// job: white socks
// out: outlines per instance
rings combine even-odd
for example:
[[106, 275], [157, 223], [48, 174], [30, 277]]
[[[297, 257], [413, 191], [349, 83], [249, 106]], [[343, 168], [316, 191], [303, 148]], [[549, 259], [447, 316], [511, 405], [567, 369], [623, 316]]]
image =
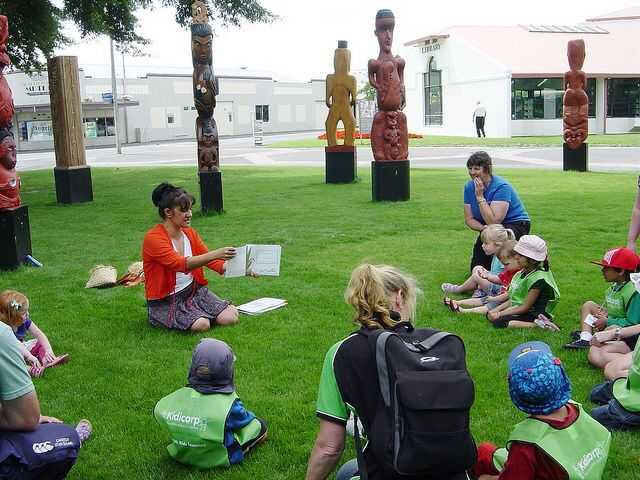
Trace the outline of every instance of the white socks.
[[589, 332], [585, 331], [582, 331], [580, 334], [580, 340], [583, 340], [588, 342], [592, 339], [593, 335]]

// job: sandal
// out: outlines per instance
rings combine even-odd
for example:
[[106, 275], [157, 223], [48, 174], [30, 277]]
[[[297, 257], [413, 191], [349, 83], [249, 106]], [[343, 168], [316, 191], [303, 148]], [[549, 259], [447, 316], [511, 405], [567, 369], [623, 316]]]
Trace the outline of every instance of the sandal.
[[64, 354], [59, 356], [55, 357], [53, 361], [48, 363], [43, 366], [47, 368], [52, 367], [57, 365], [61, 365], [68, 362], [70, 358], [69, 359], [69, 354]]
[[446, 296], [443, 300], [443, 304], [449, 308], [453, 313], [460, 313], [460, 306], [452, 299]]

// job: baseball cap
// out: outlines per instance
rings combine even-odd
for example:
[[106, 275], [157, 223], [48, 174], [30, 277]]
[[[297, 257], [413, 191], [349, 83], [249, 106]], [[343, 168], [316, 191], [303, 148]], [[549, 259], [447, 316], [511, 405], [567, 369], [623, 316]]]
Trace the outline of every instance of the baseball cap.
[[636, 253], [630, 249], [625, 247], [616, 247], [605, 252], [602, 261], [591, 261], [591, 263], [605, 267], [610, 267], [634, 272], [640, 263], [640, 259]]
[[547, 257], [547, 247], [545, 241], [537, 235], [522, 235], [514, 247], [514, 251], [524, 256], [537, 261], [544, 261]]
[[508, 377], [510, 398], [517, 408], [526, 413], [536, 415], [546, 415], [562, 407], [569, 401], [571, 394], [571, 385], [559, 358], [554, 356], [549, 346], [545, 342], [531, 341], [520, 345], [513, 349], [508, 358], [509, 372]]
[[235, 389], [233, 380], [234, 376], [234, 366], [235, 356], [232, 350], [225, 342], [211, 338], [200, 339], [200, 343], [193, 349], [192, 361], [188, 378], [188, 386], [203, 394], [220, 393], [232, 393]]

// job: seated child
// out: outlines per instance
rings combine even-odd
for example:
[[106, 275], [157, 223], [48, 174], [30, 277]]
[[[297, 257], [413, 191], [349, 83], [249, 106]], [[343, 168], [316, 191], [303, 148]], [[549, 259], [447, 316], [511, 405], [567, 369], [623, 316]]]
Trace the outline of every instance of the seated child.
[[[504, 268], [497, 276], [485, 270], [479, 272], [480, 277], [500, 287], [499, 291], [495, 294], [490, 294], [483, 297], [473, 297], [468, 299], [456, 300], [445, 297], [443, 303], [456, 313], [472, 313], [485, 314], [502, 303], [509, 299], [507, 291], [513, 277], [520, 269], [519, 265], [513, 258], [514, 248], [517, 243], [515, 240], [507, 240], [497, 251], [494, 258], [498, 258], [500, 263], [504, 265]], [[493, 287], [491, 291], [496, 291]], [[460, 308], [462, 307], [471, 307], [469, 308]]]
[[263, 441], [267, 435], [267, 427], [265, 422], [246, 409], [235, 392], [234, 383], [234, 353], [226, 343], [212, 338], [205, 338], [194, 348], [187, 385], [163, 398], [155, 406], [154, 415], [158, 423], [167, 430], [171, 438], [171, 443], [167, 448], [170, 456], [178, 462], [204, 469], [221, 466], [227, 467], [241, 462], [248, 451]]
[[553, 318], [551, 314], [560, 296], [559, 290], [549, 266], [547, 258], [547, 246], [543, 239], [535, 235], [523, 235], [514, 247], [514, 260], [522, 270], [514, 275], [508, 290], [508, 300], [487, 313], [487, 318], [495, 328], [531, 328], [539, 325], [541, 321], [545, 328], [558, 329], [552, 322]]
[[[640, 297], [630, 279], [630, 274], [635, 272], [640, 263], [640, 259], [632, 250], [622, 247], [607, 250], [601, 262], [596, 261], [590, 262], [602, 266], [602, 274], [605, 281], [612, 284], [605, 293], [605, 300], [602, 306], [592, 301], [588, 301], [583, 304], [581, 310], [581, 327], [578, 337], [566, 344], [564, 348], [573, 349], [589, 348], [593, 330], [600, 331], [607, 328], [624, 327], [640, 323]], [[603, 346], [603, 355], [598, 354], [602, 352], [592, 354], [594, 365], [602, 369], [609, 360], [607, 353], [611, 347]], [[628, 353], [634, 349], [638, 336], [626, 338], [626, 351], [617, 353]], [[595, 321], [591, 323], [585, 322], [588, 318]]]
[[584, 411], [580, 405], [570, 400], [571, 386], [560, 360], [553, 355], [548, 345], [542, 342], [528, 342], [518, 346], [510, 353], [508, 362], [509, 368], [508, 378], [509, 392], [513, 405], [530, 416], [515, 426], [504, 448], [498, 449], [491, 443], [480, 444], [478, 448], [478, 460], [473, 469], [479, 480], [537, 480], [600, 479], [606, 465], [611, 439], [610, 433]]
[[459, 285], [448, 283], [442, 283], [441, 288], [445, 294], [452, 293], [462, 293], [475, 291], [474, 296], [496, 295], [500, 289], [500, 285], [490, 281], [486, 277], [487, 273], [496, 276], [505, 268], [498, 258], [497, 253], [506, 241], [515, 240], [515, 236], [512, 230], [504, 228], [501, 224], [490, 224], [481, 232], [482, 248], [487, 255], [493, 255], [490, 272], [480, 265], [473, 268], [471, 276], [463, 283]]
[[[591, 416], [611, 431], [635, 429], [640, 428], [640, 349], [637, 344], [633, 352], [631, 365], [625, 378], [620, 378], [597, 385], [592, 391], [590, 396], [591, 402], [602, 405], [592, 410]], [[626, 327], [627, 330], [635, 327]]]
[[[5, 290], [1, 297], [10, 303], [6, 307], [17, 311], [20, 315], [22, 322], [17, 328], [13, 328], [15, 336], [19, 340], [22, 353], [25, 361], [29, 366], [29, 372], [33, 377], [38, 377], [43, 375], [45, 368], [65, 363], [69, 358], [68, 353], [57, 357], [52, 348], [48, 338], [29, 317], [29, 302], [26, 296], [18, 292], [10, 290]], [[25, 338], [28, 332], [35, 338], [25, 342]]]

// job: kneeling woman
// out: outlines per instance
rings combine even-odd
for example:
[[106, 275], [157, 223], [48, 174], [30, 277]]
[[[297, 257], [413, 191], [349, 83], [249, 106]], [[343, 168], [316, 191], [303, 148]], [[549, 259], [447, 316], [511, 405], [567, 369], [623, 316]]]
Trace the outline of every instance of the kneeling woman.
[[196, 199], [184, 189], [165, 183], [156, 187], [152, 194], [152, 199], [163, 221], [148, 231], [144, 239], [142, 252], [145, 277], [145, 290], [148, 306], [148, 317], [152, 325], [181, 330], [202, 331], [208, 330], [215, 323], [219, 325], [235, 324], [238, 320], [238, 311], [229, 301], [220, 299], [206, 288], [207, 283], [202, 267], [206, 266], [222, 275], [225, 270], [225, 261], [235, 257], [235, 248], [229, 247], [209, 251], [195, 230], [189, 227], [192, 215], [191, 208]]

